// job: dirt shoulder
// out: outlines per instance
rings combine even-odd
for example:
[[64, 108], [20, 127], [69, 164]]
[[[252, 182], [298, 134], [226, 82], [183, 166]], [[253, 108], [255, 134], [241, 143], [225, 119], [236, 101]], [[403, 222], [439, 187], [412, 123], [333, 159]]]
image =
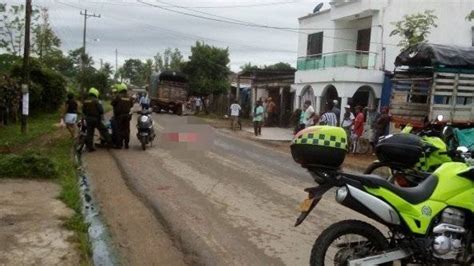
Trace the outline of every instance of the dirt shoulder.
[[110, 231], [113, 244], [116, 251], [118, 251], [121, 263], [125, 265], [185, 265], [185, 257], [175, 245], [167, 233], [165, 228], [161, 225], [153, 213], [127, 186], [123, 178], [120, 170], [115, 161], [109, 152], [100, 149], [99, 151], [85, 155], [84, 162], [92, 184], [92, 192], [99, 205], [100, 211]]
[[52, 182], [17, 179], [0, 179], [0, 265], [78, 265], [80, 258], [76, 245], [72, 240], [75, 232], [67, 230], [63, 225], [65, 220], [72, 216], [74, 212], [66, 207], [64, 203], [57, 199], [60, 192], [60, 186]]
[[[222, 132], [243, 138], [260, 143], [264, 145], [289, 154], [291, 153], [290, 146], [291, 142], [279, 141], [273, 141], [258, 139], [253, 136], [253, 134], [242, 130], [233, 131], [229, 130], [230, 121], [222, 118], [218, 118], [214, 116], [201, 116], [202, 120]], [[370, 154], [348, 154], [345, 159], [342, 167], [356, 171], [363, 172], [367, 167], [370, 163], [377, 159], [376, 157]], [[251, 126], [250, 122], [247, 121], [243, 123], [243, 126]]]

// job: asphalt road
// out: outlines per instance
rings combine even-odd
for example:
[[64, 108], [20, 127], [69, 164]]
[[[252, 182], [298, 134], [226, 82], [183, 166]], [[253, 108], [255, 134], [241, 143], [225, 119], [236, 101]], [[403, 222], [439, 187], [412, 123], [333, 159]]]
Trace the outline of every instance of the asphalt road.
[[154, 211], [155, 215], [164, 226], [170, 237], [183, 252], [196, 258], [195, 262], [210, 265], [308, 265], [312, 246], [319, 233], [326, 227], [335, 222], [347, 218], [357, 218], [361, 216], [337, 204], [334, 199], [334, 193], [327, 193], [323, 200], [304, 223], [298, 227], [293, 226], [298, 213], [298, 204], [307, 196], [303, 189], [315, 185], [308, 172], [293, 161], [290, 155], [245, 139], [240, 138], [227, 131], [214, 129], [193, 117], [181, 117], [165, 114], [155, 115], [155, 128], [159, 134], [153, 146], [143, 152], [135, 135], [135, 122], [132, 122], [132, 139], [129, 150], [115, 150], [111, 152], [118, 164], [125, 182], [135, 195]]

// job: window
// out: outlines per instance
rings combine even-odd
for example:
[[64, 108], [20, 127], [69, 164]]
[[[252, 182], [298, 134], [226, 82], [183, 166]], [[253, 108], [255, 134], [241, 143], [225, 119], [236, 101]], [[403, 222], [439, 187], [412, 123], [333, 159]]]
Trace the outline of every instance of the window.
[[313, 55], [317, 55], [322, 54], [323, 40], [323, 32], [319, 32], [317, 33], [316, 33], [308, 35], [308, 39], [307, 54], [308, 56]]

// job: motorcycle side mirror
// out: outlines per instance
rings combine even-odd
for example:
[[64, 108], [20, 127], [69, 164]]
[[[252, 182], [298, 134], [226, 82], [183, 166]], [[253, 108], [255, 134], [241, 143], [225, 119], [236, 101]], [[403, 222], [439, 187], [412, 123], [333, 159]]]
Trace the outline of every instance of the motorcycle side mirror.
[[463, 146], [460, 146], [455, 150], [461, 153], [467, 153], [469, 150], [467, 147]]
[[437, 120], [438, 122], [442, 122], [444, 120], [444, 116], [440, 114], [440, 115], [437, 116]]

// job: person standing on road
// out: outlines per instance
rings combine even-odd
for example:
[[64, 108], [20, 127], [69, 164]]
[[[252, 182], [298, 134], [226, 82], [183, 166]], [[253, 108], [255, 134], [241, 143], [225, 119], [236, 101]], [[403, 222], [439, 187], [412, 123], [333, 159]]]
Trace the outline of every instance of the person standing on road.
[[254, 111], [253, 124], [254, 122], [254, 132], [255, 136], [257, 136], [261, 135], [261, 130], [264, 114], [264, 109], [261, 101], [258, 101]]
[[277, 123], [277, 114], [276, 105], [271, 97], [269, 97], [268, 100], [267, 109], [268, 117], [268, 121], [267, 126], [275, 126]]
[[347, 136], [348, 144], [349, 142], [349, 147], [351, 147], [351, 132], [352, 130], [355, 117], [353, 114], [350, 109], [351, 108], [350, 105], [346, 105], [345, 107], [345, 111], [342, 122], [341, 121], [341, 126], [345, 131]]
[[375, 122], [375, 132], [374, 143], [374, 147], [376, 146], [379, 140], [379, 138], [387, 134], [390, 122], [390, 119], [389, 110], [387, 106], [383, 106], [385, 107], [382, 107], [381, 113], [377, 120]]
[[74, 139], [75, 137], [75, 130], [77, 119], [78, 108], [78, 104], [74, 98], [74, 94], [70, 93], [67, 96], [67, 100], [65, 104], [65, 111], [63, 115], [63, 120], [65, 124], [67, 129], [70, 133], [71, 134], [71, 138]]
[[111, 139], [107, 129], [102, 122], [102, 118], [104, 111], [102, 104], [98, 101], [99, 95], [99, 91], [94, 88], [90, 88], [89, 90], [87, 99], [83, 102], [82, 112], [85, 117], [87, 127], [86, 144], [87, 150], [90, 152], [96, 151], [93, 145], [94, 137], [94, 133], [96, 128], [98, 129], [101, 135], [110, 146], [111, 142]]
[[341, 125], [340, 124], [340, 115], [341, 111], [338, 107], [339, 103], [338, 100], [333, 100], [332, 105], [333, 103], [332, 112], [336, 115], [337, 119], [337, 126]]
[[231, 129], [234, 130], [237, 123], [239, 123], [239, 117], [241, 109], [241, 107], [235, 99], [232, 105], [231, 103], [230, 109], [231, 121]]
[[365, 118], [362, 107], [360, 106], [356, 106], [355, 109], [356, 113], [356, 117], [354, 121], [354, 127], [352, 137], [353, 144], [353, 148], [352, 152], [356, 154], [359, 138], [363, 135], [364, 129], [364, 122]]
[[326, 108], [326, 112], [325, 113], [321, 115], [319, 122], [320, 125], [335, 126], [337, 126], [337, 119], [336, 115], [333, 111], [333, 107], [330, 105], [329, 104]]
[[127, 96], [127, 87], [125, 84], [121, 84], [118, 89], [118, 95], [112, 102], [113, 109], [117, 127], [117, 142], [115, 148], [120, 149], [123, 147], [127, 150], [129, 148], [130, 134], [130, 121], [131, 119], [130, 110], [133, 106], [133, 99]]
[[195, 101], [196, 113], [199, 114], [201, 110], [202, 102], [201, 98], [199, 97], [197, 97]]
[[311, 102], [310, 100], [306, 100], [304, 104], [304, 123], [305, 127], [309, 127], [314, 125], [314, 121], [315, 113], [314, 109], [311, 104]]

